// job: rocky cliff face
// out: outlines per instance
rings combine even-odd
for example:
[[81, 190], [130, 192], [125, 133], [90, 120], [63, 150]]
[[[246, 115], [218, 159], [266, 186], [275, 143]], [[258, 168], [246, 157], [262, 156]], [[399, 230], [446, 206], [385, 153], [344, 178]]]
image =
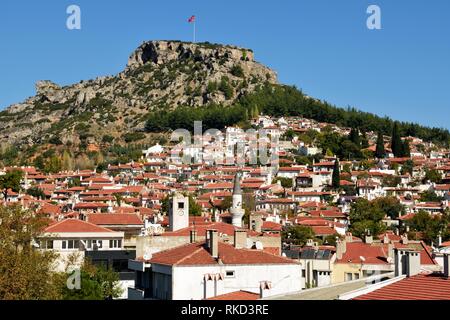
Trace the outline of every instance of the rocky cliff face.
[[202, 106], [210, 104], [219, 104], [225, 107], [231, 104], [242, 95], [254, 90], [257, 85], [264, 82], [277, 83], [277, 77], [275, 72], [255, 61], [252, 50], [236, 47], [201, 43], [197, 44], [174, 41], [150, 41], [142, 44], [130, 57], [124, 71], [115, 76], [103, 77], [78, 83], [70, 86], [62, 87], [49, 81], [39, 81], [36, 85], [36, 95], [19, 104], [14, 105], [0, 113], [0, 142], [32, 144], [41, 143], [56, 136], [64, 143], [71, 142], [75, 144], [80, 143], [80, 138], [88, 142], [97, 142], [105, 134], [120, 138], [124, 133], [142, 130], [150, 111], [174, 109], [179, 106]]

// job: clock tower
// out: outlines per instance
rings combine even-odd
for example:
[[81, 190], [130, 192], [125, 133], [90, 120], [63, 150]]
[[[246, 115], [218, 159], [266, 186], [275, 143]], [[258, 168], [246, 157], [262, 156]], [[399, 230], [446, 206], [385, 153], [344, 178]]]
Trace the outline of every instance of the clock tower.
[[189, 198], [182, 195], [183, 194], [176, 193], [170, 200], [169, 205], [169, 231], [176, 231], [185, 228], [189, 227]]

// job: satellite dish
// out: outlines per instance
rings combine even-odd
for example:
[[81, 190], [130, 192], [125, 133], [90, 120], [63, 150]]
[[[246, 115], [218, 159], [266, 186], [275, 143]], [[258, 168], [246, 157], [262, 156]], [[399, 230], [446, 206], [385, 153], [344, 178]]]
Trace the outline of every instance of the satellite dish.
[[360, 256], [360, 260], [363, 262], [367, 261], [366, 260], [363, 256]]

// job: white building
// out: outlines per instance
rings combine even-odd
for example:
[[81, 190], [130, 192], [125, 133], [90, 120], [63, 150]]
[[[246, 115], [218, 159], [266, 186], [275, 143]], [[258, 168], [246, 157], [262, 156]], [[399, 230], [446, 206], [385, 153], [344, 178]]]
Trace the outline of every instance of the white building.
[[65, 272], [68, 266], [69, 261], [75, 263], [70, 268], [76, 268], [81, 266], [87, 256], [94, 264], [107, 262], [109, 267], [114, 268], [117, 273], [119, 271], [120, 285], [123, 290], [121, 298], [126, 299], [128, 294], [127, 288], [134, 285], [134, 279], [130, 279], [130, 270], [127, 269], [126, 261], [130, 258], [135, 257], [135, 251], [124, 250], [124, 232], [117, 232], [85, 221], [73, 219], [66, 219], [51, 225], [45, 229], [43, 233], [37, 240], [37, 244], [41, 250], [53, 250], [59, 254], [54, 267], [54, 272]]
[[129, 288], [129, 299], [197, 300], [208, 299], [216, 296], [243, 290], [255, 293], [265, 297], [299, 291], [305, 286], [301, 274], [301, 266], [293, 260], [257, 249], [249, 249], [250, 245], [245, 231], [235, 231], [234, 245], [219, 242], [219, 236], [217, 230], [207, 230], [207, 241], [197, 242], [195, 236], [191, 236], [191, 243], [172, 249], [156, 253], [152, 256], [141, 257], [135, 260], [130, 260], [129, 267], [136, 271], [136, 288]]

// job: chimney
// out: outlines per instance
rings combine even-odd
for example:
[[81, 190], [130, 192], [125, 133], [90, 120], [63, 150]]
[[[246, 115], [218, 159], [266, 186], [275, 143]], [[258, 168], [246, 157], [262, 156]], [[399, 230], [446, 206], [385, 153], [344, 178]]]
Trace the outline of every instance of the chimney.
[[444, 253], [443, 257], [444, 259], [444, 277], [448, 279], [449, 277], [450, 279], [450, 254], [448, 253]]
[[352, 233], [351, 232], [347, 232], [345, 236], [345, 241], [350, 243], [354, 242], [353, 241]]
[[404, 244], [408, 244], [408, 238], [407, 234], [403, 234], [405, 235], [401, 236], [401, 243]]
[[394, 245], [392, 243], [388, 243], [388, 259], [387, 257], [388, 263], [392, 263], [393, 262], [395, 257], [394, 250]]
[[190, 233], [190, 243], [194, 243], [197, 242], [197, 238], [198, 232], [195, 230], [191, 230]]
[[420, 252], [418, 251], [403, 249], [395, 249], [395, 276], [407, 275], [407, 277], [411, 277], [416, 275], [420, 273]]
[[244, 230], [235, 230], [234, 235], [234, 245], [236, 249], [240, 249], [248, 247], [247, 246], [247, 232]]
[[218, 258], [218, 231], [216, 230], [210, 229], [212, 230], [207, 230], [207, 236], [206, 243], [210, 253], [213, 258]]
[[260, 284], [260, 299], [267, 298], [265, 297], [269, 296], [270, 290], [272, 287], [272, 286], [271, 282], [267, 281], [261, 281]]
[[368, 244], [372, 244], [373, 242], [373, 236], [369, 235], [366, 235], [365, 238], [365, 243]]
[[336, 255], [337, 259], [342, 259], [343, 254], [345, 254], [346, 250], [346, 240], [338, 240], [336, 244]]
[[263, 223], [262, 216], [258, 214], [255, 214], [251, 215], [251, 229], [256, 232], [261, 233], [262, 231], [262, 227]]
[[407, 258], [406, 260], [407, 264], [406, 273], [407, 277], [411, 277], [416, 275], [420, 273], [420, 252], [418, 251], [408, 251], [407, 254]]

